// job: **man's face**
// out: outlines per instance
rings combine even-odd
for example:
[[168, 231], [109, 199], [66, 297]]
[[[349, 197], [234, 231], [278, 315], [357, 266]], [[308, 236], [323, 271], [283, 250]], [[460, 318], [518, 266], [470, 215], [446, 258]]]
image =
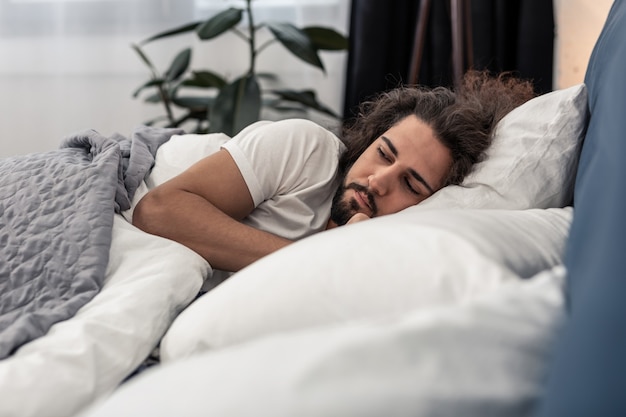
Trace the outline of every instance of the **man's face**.
[[334, 198], [330, 219], [338, 225], [344, 225], [355, 213], [362, 213], [370, 217], [374, 217], [397, 212], [422, 201], [441, 188], [451, 166], [452, 160], [449, 150], [437, 140], [431, 127], [413, 115], [403, 119], [376, 139], [355, 162], [348, 171]]

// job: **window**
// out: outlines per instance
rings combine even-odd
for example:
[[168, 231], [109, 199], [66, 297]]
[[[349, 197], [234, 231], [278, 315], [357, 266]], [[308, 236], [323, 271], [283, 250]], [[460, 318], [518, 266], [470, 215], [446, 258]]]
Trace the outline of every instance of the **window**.
[[[0, 111], [5, 136], [29, 139], [0, 145], [0, 157], [21, 153], [56, 148], [60, 140], [68, 134], [86, 128], [93, 128], [107, 134], [115, 132], [128, 133], [141, 122], [161, 113], [161, 109], [132, 98], [132, 91], [148, 78], [147, 70], [130, 45], [160, 31], [205, 18], [229, 6], [244, 7], [243, 0], [0, 0], [0, 92]], [[316, 88], [320, 100], [339, 112], [342, 106], [344, 69], [347, 53], [328, 53], [322, 57], [327, 67], [326, 74], [293, 58], [276, 43], [263, 52], [258, 62], [259, 71], [277, 72], [288, 87]], [[256, 21], [274, 20], [289, 21], [297, 26], [325, 25], [347, 34], [350, 0], [253, 0]], [[209, 42], [194, 42], [193, 68], [204, 64], [226, 76], [240, 75], [247, 55], [232, 53], [242, 47], [240, 38], [233, 37]], [[147, 51], [157, 66], [166, 67], [178, 51], [190, 43], [189, 38], [171, 38], [147, 46]]]
[[141, 33], [185, 21], [193, 17], [195, 9], [194, 0], [0, 0], [0, 36], [8, 37], [62, 35], [104, 35], [121, 32], [132, 33]]

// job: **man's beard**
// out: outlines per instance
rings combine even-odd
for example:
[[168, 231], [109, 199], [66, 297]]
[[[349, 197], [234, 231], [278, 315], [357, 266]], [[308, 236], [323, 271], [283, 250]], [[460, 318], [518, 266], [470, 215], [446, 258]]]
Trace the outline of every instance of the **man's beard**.
[[352, 189], [358, 192], [364, 193], [367, 199], [372, 212], [369, 217], [374, 217], [378, 212], [373, 196], [367, 187], [361, 185], [356, 183], [351, 183], [345, 186], [342, 182], [335, 194], [332, 201], [330, 219], [339, 226], [345, 225], [360, 208], [355, 198], [351, 198], [346, 201], [345, 196], [347, 190]]

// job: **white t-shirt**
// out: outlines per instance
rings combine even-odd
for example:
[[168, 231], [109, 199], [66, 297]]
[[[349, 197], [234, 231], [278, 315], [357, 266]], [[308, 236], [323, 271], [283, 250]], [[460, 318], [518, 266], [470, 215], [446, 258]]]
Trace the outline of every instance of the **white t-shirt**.
[[[233, 138], [220, 145], [230, 153], [242, 174], [253, 200], [255, 208], [242, 222], [258, 229], [292, 240], [300, 239], [325, 229], [329, 218], [332, 199], [340, 180], [337, 175], [339, 158], [346, 146], [331, 132], [309, 120], [299, 119], [289, 119], [275, 122], [264, 121], [256, 122], [243, 130]], [[229, 277], [232, 273], [214, 269], [203, 286], [203, 291], [208, 291]]]
[[261, 121], [253, 124], [222, 145], [232, 156], [243, 176], [254, 202], [255, 210], [242, 222], [254, 227], [294, 241], [325, 229], [329, 217], [332, 198], [338, 185], [337, 171], [339, 157], [345, 148], [342, 142], [331, 132], [309, 120], [297, 119], [288, 119], [276, 122]]

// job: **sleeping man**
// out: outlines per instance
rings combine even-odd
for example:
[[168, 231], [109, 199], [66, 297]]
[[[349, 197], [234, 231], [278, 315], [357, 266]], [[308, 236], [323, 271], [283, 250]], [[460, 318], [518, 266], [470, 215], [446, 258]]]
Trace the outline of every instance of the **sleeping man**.
[[359, 114], [344, 130], [342, 139], [311, 121], [293, 119], [276, 122], [258, 122], [246, 128], [224, 144], [221, 150], [201, 160], [176, 177], [150, 191], [137, 205], [133, 214], [133, 224], [147, 232], [174, 240], [192, 249], [206, 259], [214, 269], [234, 272], [297, 240], [323, 230], [396, 212], [421, 202], [446, 185], [460, 183], [484, 154], [491, 142], [493, 128], [504, 115], [533, 96], [532, 84], [506, 76], [493, 77], [483, 72], [468, 72], [458, 90], [443, 88], [399, 87], [361, 105]]

